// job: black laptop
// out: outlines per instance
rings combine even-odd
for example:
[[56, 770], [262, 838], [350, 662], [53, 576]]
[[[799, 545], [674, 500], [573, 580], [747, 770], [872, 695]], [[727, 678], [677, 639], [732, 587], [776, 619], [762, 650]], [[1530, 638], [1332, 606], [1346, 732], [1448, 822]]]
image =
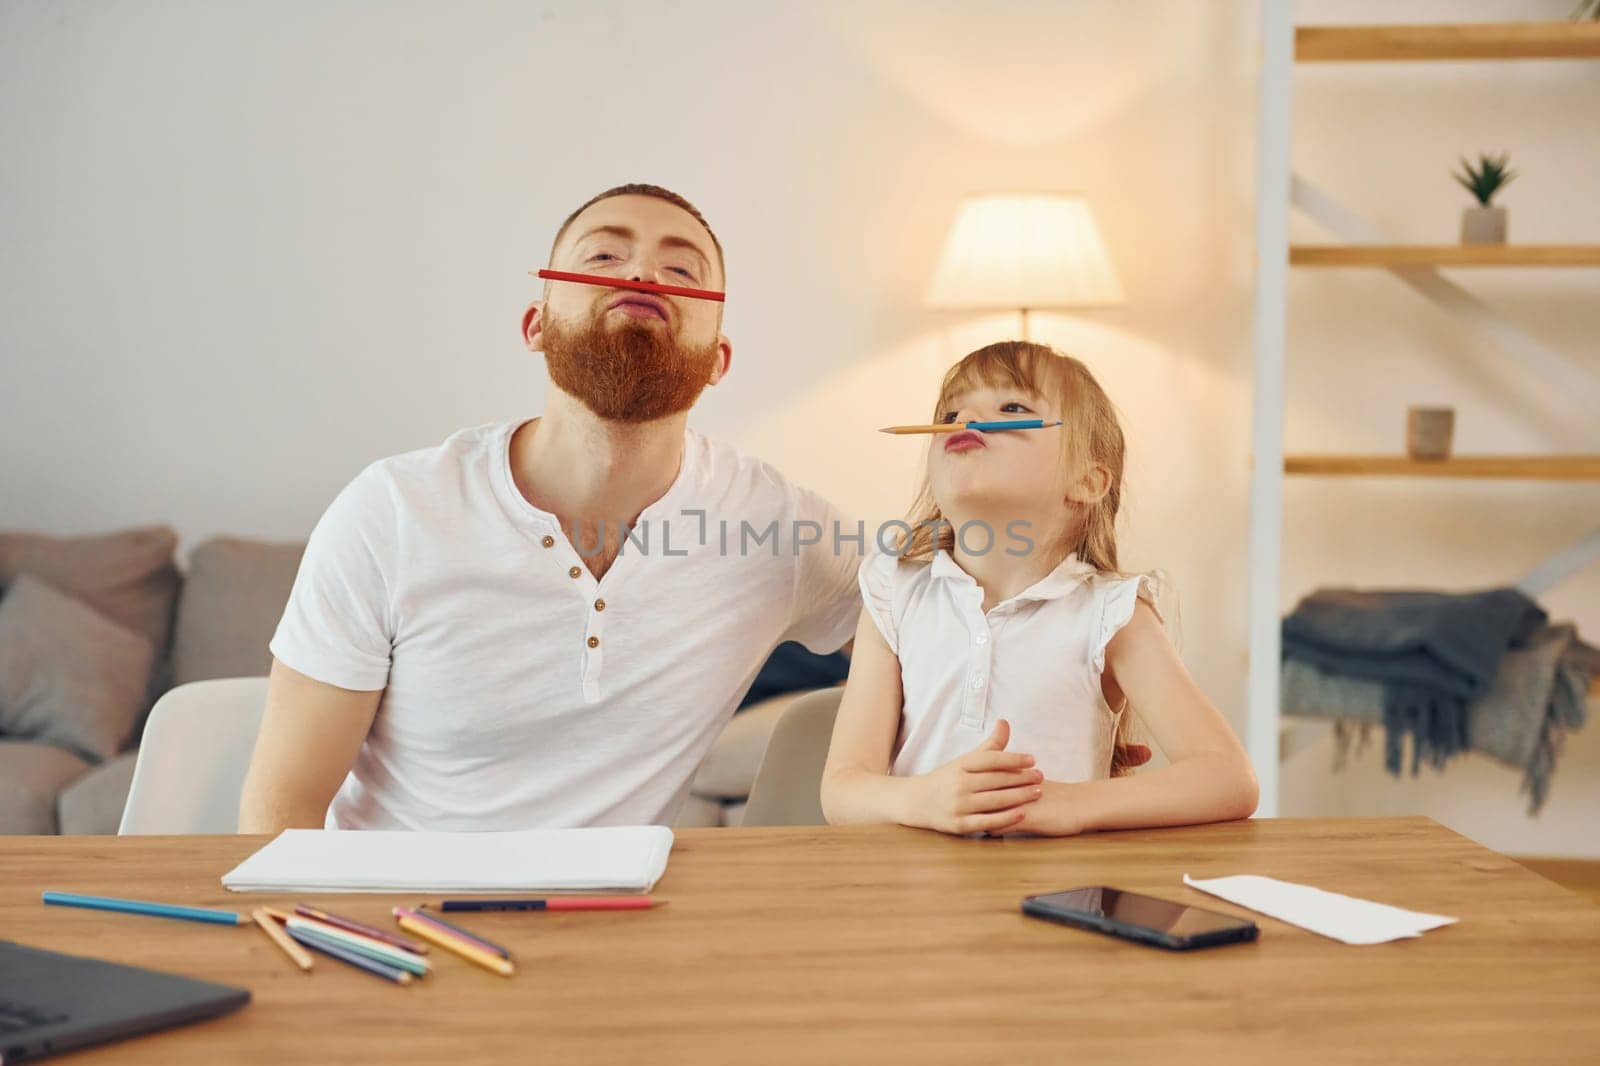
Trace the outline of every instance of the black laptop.
[[87, 958], [31, 948], [0, 939], [0, 1066], [6, 1066], [90, 1045], [222, 1015], [244, 1006], [251, 998], [248, 990]]

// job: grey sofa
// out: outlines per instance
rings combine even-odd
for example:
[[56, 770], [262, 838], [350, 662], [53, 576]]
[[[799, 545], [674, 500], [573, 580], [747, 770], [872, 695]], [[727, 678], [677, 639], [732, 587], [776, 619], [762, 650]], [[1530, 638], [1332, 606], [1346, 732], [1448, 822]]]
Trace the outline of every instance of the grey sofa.
[[[177, 538], [170, 529], [155, 527], [92, 537], [63, 538], [0, 532], [0, 588], [26, 577], [45, 582], [145, 638], [156, 651], [140, 710], [173, 685], [214, 678], [263, 675], [271, 664], [267, 646], [292, 585], [303, 547], [219, 536], [196, 545], [181, 572], [175, 558]], [[137, 722], [124, 741], [103, 758], [45, 738], [0, 735], [0, 833], [112, 834], [117, 830], [137, 754]], [[687, 826], [736, 825], [778, 715], [802, 693], [795, 692], [755, 703], [734, 718], [701, 766], [677, 824]]]

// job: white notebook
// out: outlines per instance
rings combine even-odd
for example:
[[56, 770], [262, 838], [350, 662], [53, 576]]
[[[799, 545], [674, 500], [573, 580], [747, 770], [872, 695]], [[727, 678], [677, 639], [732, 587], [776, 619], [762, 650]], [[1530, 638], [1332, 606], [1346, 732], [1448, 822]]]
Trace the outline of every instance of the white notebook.
[[484, 832], [347, 831], [288, 829], [221, 878], [223, 886], [234, 891], [310, 892], [595, 893], [648, 893], [664, 872], [674, 838], [670, 827], [641, 826]]

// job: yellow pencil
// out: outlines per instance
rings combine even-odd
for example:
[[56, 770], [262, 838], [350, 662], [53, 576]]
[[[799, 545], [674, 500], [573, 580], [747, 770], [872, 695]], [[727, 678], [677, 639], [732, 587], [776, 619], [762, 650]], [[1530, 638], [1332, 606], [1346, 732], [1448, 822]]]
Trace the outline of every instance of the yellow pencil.
[[401, 928], [484, 968], [507, 977], [514, 975], [515, 967], [511, 962], [452, 935], [430, 922], [413, 918], [398, 906], [393, 912]]
[[941, 433], [961, 431], [967, 428], [965, 423], [944, 423], [942, 424], [893, 426], [881, 428], [880, 432], [894, 434]]
[[266, 908], [256, 908], [251, 915], [255, 923], [302, 971], [310, 971], [313, 966], [313, 960], [309, 953], [285, 934]]

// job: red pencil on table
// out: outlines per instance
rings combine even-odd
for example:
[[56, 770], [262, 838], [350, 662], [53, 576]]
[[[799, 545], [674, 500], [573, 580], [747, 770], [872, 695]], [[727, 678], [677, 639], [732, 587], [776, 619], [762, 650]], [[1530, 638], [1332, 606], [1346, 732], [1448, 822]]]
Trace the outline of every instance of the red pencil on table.
[[537, 899], [477, 899], [443, 900], [438, 908], [445, 912], [631, 910], [646, 909], [666, 903], [648, 896], [574, 896]]
[[605, 276], [544, 269], [533, 272], [542, 279], [572, 282], [708, 300], [725, 303], [725, 293], [717, 291], [631, 280]]

